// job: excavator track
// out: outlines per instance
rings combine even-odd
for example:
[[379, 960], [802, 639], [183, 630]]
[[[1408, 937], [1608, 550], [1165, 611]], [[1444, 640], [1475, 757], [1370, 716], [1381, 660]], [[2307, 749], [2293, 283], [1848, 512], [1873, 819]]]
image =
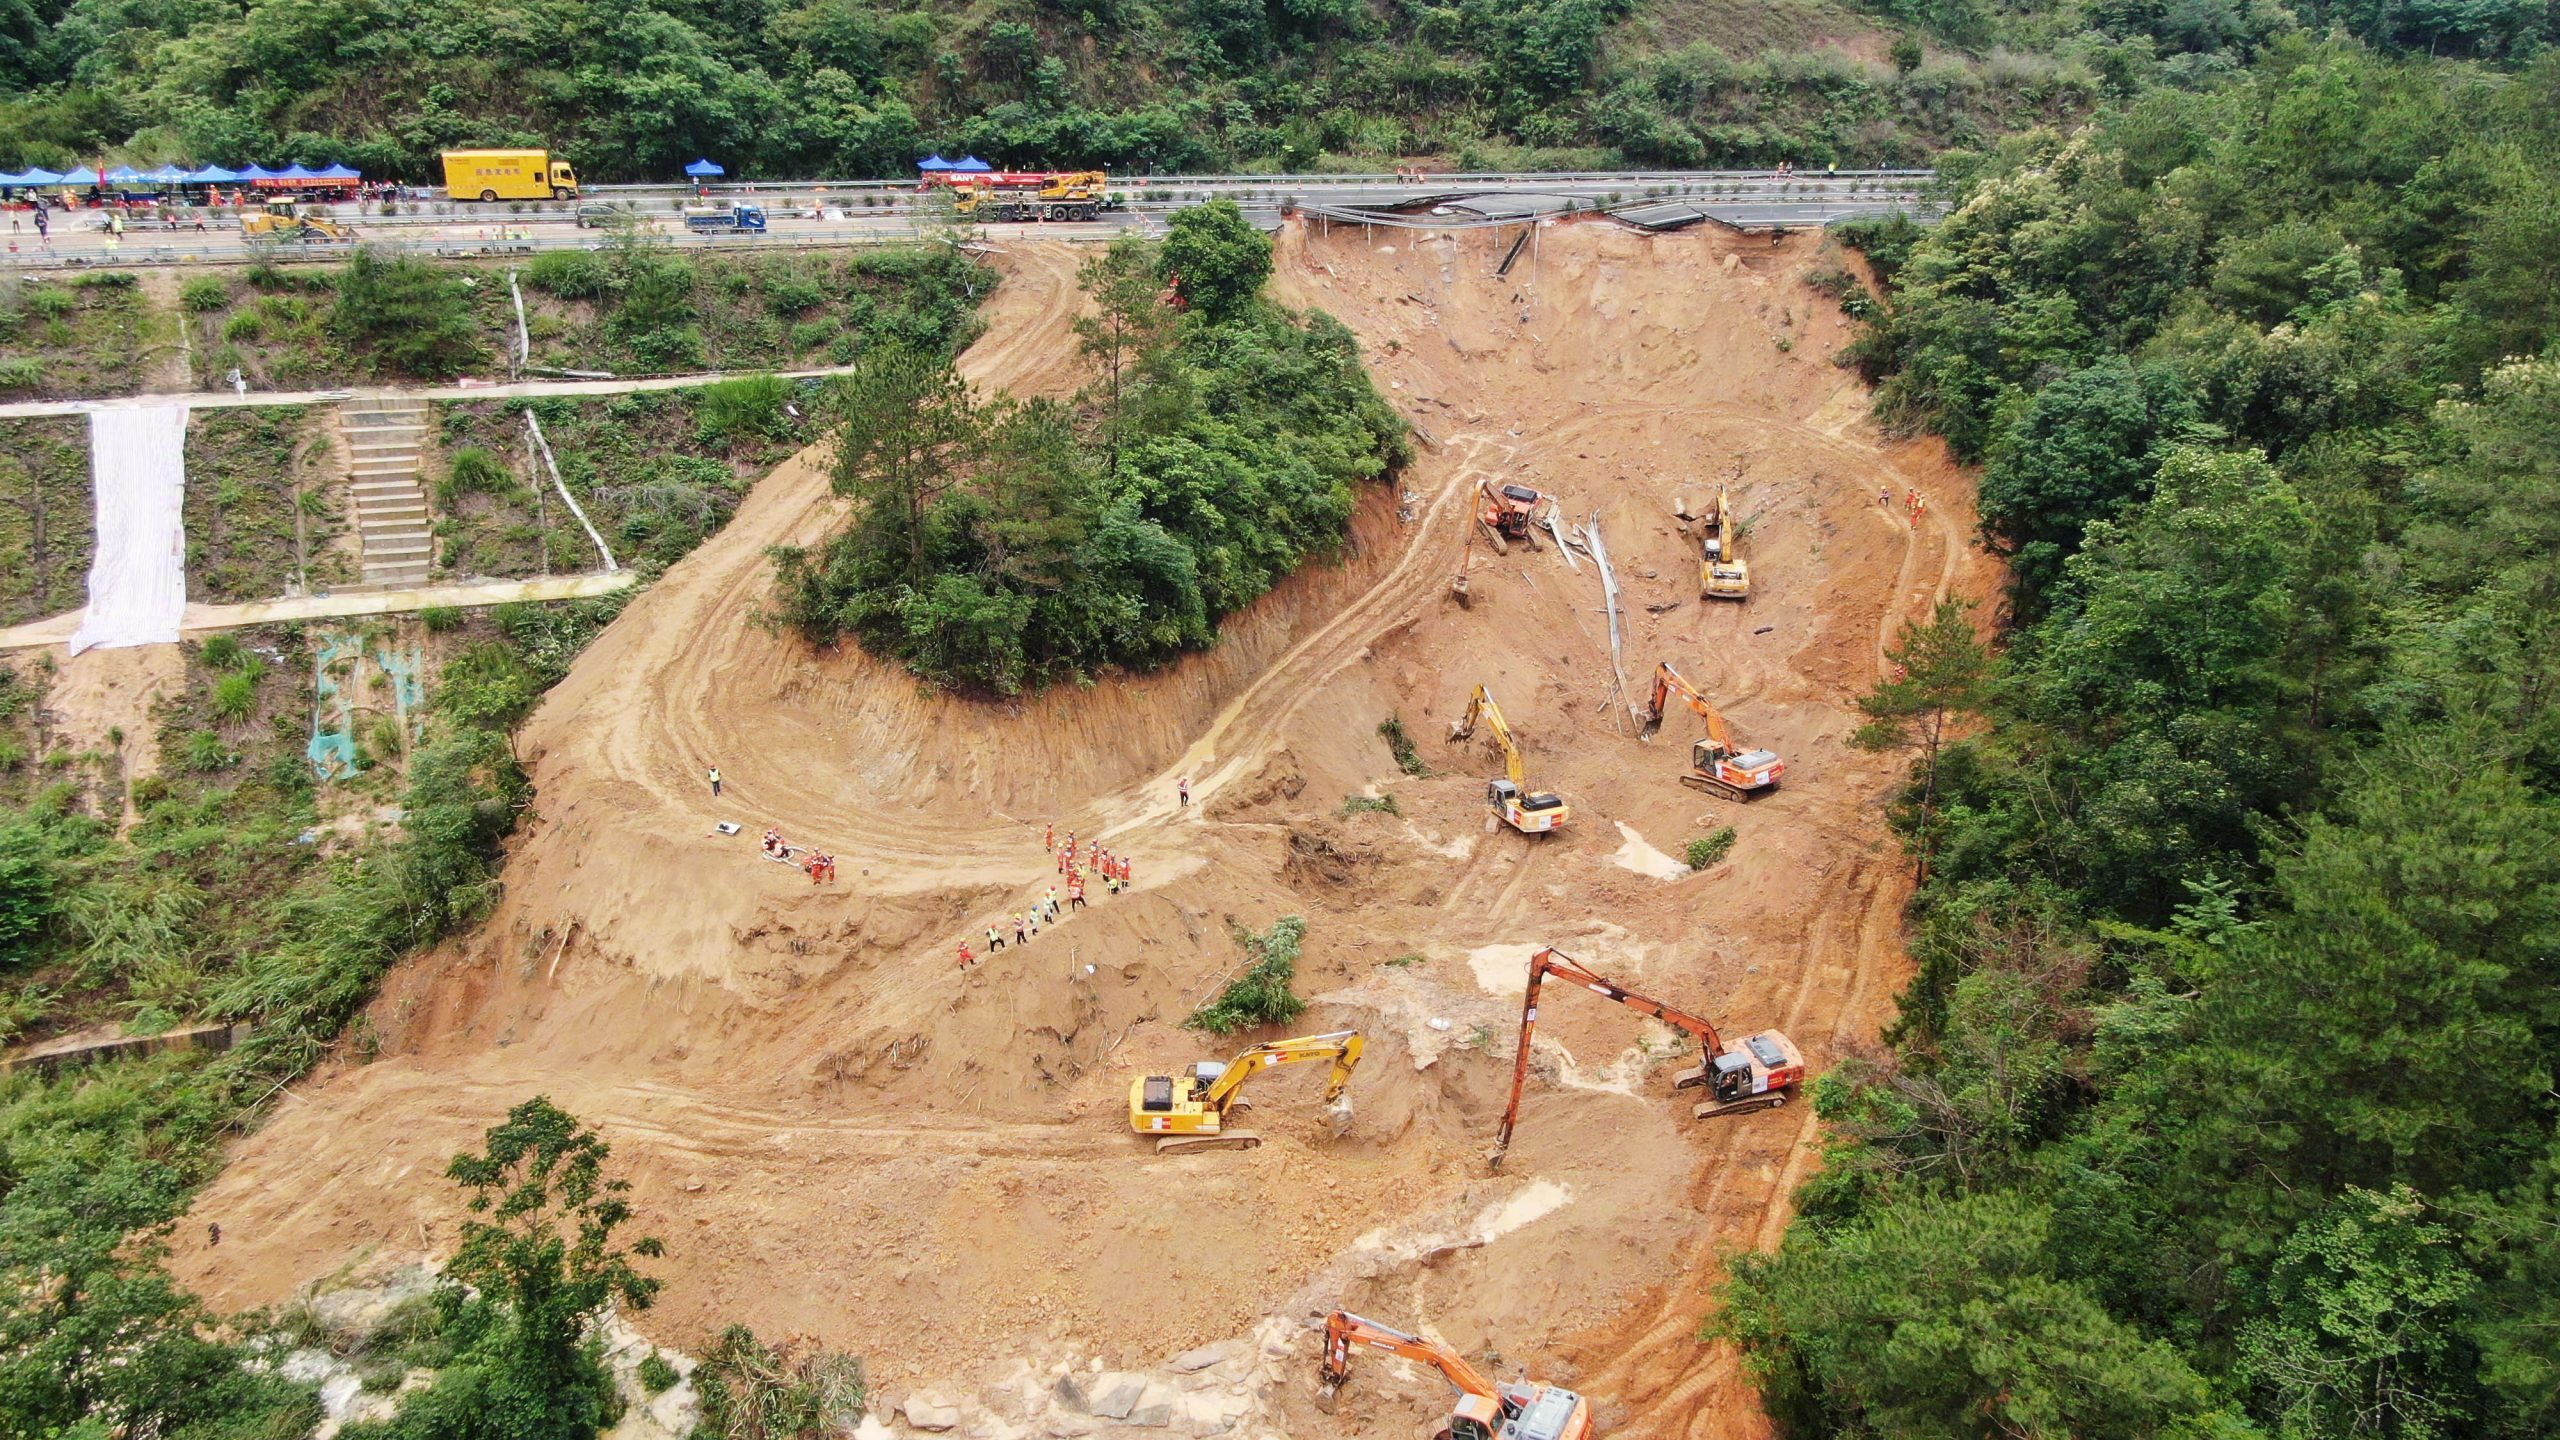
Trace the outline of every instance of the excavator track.
[[1158, 1155], [1220, 1149], [1244, 1150], [1258, 1147], [1262, 1142], [1260, 1135], [1250, 1132], [1230, 1131], [1212, 1135], [1165, 1136], [1158, 1139], [1155, 1150]]
[[1730, 1102], [1699, 1105], [1693, 1112], [1693, 1118], [1701, 1120], [1734, 1116], [1765, 1109], [1782, 1107], [1789, 1102], [1786, 1091], [1777, 1091]]
[[1683, 784], [1734, 802], [1748, 804], [1760, 794], [1762, 790], [1745, 790], [1718, 779], [1694, 771], [1680, 776]]

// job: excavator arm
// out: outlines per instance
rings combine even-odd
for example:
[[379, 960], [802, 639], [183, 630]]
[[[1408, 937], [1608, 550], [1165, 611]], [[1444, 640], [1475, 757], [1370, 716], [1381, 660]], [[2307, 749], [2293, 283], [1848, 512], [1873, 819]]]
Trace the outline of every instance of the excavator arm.
[[1202, 1101], [1222, 1113], [1241, 1090], [1246, 1081], [1262, 1071], [1281, 1066], [1331, 1060], [1333, 1067], [1324, 1101], [1330, 1104], [1340, 1099], [1363, 1052], [1364, 1040], [1357, 1031], [1345, 1031], [1259, 1044], [1236, 1056], [1209, 1088]]
[[1497, 1387], [1446, 1344], [1401, 1331], [1345, 1311], [1336, 1311], [1327, 1319], [1322, 1381], [1328, 1390], [1339, 1388], [1347, 1379], [1353, 1347], [1363, 1345], [1436, 1368], [1460, 1393], [1500, 1402]]
[[1480, 719], [1490, 726], [1494, 737], [1505, 757], [1507, 776], [1515, 788], [1525, 789], [1524, 765], [1516, 739], [1501, 711], [1485, 686], [1481, 684], [1474, 689], [1463, 718], [1451, 727], [1451, 740], [1467, 739]]
[[1720, 714], [1704, 696], [1665, 660], [1658, 664], [1642, 730], [1644, 738], [1650, 739], [1665, 718], [1670, 697], [1675, 693], [1686, 707], [1706, 720], [1713, 738], [1729, 746]]
[[1515, 1064], [1514, 1080], [1491, 1163], [1498, 1168], [1510, 1142], [1515, 1127], [1529, 1069], [1540, 991], [1545, 978], [1550, 974], [1697, 1036], [1707, 1061], [1697, 1071], [1685, 1072], [1675, 1081], [1675, 1089], [1703, 1083], [1723, 1043], [1713, 1025], [1701, 1017], [1627, 990], [1547, 946], [1535, 953], [1529, 964]]

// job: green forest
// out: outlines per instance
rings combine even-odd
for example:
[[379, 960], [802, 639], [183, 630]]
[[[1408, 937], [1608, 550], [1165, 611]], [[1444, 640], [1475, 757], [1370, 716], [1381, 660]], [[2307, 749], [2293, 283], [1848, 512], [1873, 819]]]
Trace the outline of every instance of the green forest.
[[1321, 311], [1299, 315], [1261, 297], [1272, 245], [1228, 200], [1178, 213], [1161, 243], [1127, 236], [1090, 258], [1079, 276], [1094, 308], [1076, 327], [1099, 376], [1073, 404], [978, 396], [954, 370], [946, 352], [879, 347], [828, 398], [838, 422], [834, 488], [859, 502], [855, 521], [821, 548], [780, 550], [780, 616], [821, 643], [845, 634], [943, 684], [1003, 694], [1116, 666], [1143, 667], [1216, 643], [1218, 621], [1265, 593], [1307, 557], [1334, 549], [1346, 536], [1361, 482], [1382, 478], [1410, 456], [1404, 426], [1372, 385], [1350, 331]]
[[1834, 1138], [1779, 1253], [1738, 1260], [1721, 1332], [1740, 1341], [1789, 1433], [1888, 1436], [2534, 1437], [2560, 1433], [2560, 712], [2560, 56], [2509, 71], [2294, 40], [2210, 93], [2155, 89], [2104, 109], [2083, 132], [2017, 136], [1964, 170], [1944, 224], [1857, 231], [1885, 293], [1853, 296], [1883, 413], [1979, 461], [1985, 535], [2014, 565], [2011, 624], [1989, 657], [1958, 609], [1907, 633], [1869, 709], [1888, 730], [1934, 708], [1958, 738], [1924, 756], [1895, 821], [1926, 877], [1913, 911], [1915, 976], [1886, 1054], [1834, 1068], [1815, 1093]]
[[1315, 169], [1429, 155], [1464, 168], [1569, 165], [1923, 164], [1939, 148], [1979, 148], [2004, 132], [2070, 117], [2150, 83], [2213, 84], [2286, 34], [2341, 30], [2378, 45], [2469, 56], [2521, 55], [2556, 38], [2549, 0], [2398, 4], [2375, 0], [1867, 0], [1452, 0], [898, 0], [763, 0], [231, 0], [0, 0], [0, 164], [332, 161], [430, 184], [434, 152], [457, 145], [549, 144], [594, 180], [666, 179], [699, 154], [752, 178], [896, 176], [931, 149], [1012, 166], [1102, 165], [1126, 172]]

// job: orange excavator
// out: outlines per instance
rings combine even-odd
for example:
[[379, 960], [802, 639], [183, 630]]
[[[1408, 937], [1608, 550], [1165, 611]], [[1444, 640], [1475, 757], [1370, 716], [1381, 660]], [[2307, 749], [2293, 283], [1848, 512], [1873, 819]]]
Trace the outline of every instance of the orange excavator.
[[1513, 1135], [1528, 1072], [1542, 983], [1549, 974], [1692, 1034], [1701, 1044], [1705, 1063], [1674, 1078], [1674, 1090], [1710, 1085], [1712, 1100], [1695, 1108], [1694, 1119], [1719, 1118], [1786, 1104], [1790, 1093], [1807, 1074], [1801, 1052], [1781, 1030], [1755, 1033], [1727, 1049], [1712, 1022], [1623, 988], [1549, 947], [1540, 949], [1530, 960], [1511, 1093], [1490, 1163], [1498, 1170]]
[[1666, 661], [1658, 665], [1640, 734], [1649, 740], [1662, 724], [1670, 696], [1676, 693], [1688, 707], [1707, 721], [1709, 737], [1692, 742], [1691, 770], [1680, 778], [1684, 784], [1737, 802], [1747, 802], [1777, 787], [1786, 766], [1777, 754], [1765, 749], [1739, 750], [1729, 735], [1720, 712]]
[[1481, 506], [1478, 517], [1497, 553], [1508, 555], [1507, 543], [1519, 543], [1536, 550], [1535, 529], [1543, 520], [1542, 511], [1552, 502], [1541, 492], [1528, 486], [1506, 483], [1498, 484], [1489, 479], [1480, 482]]
[[1336, 1311], [1327, 1319], [1322, 1375], [1327, 1398], [1346, 1382], [1354, 1346], [1366, 1346], [1437, 1368], [1461, 1396], [1436, 1440], [1588, 1440], [1594, 1429], [1591, 1403], [1575, 1392], [1525, 1380], [1493, 1383], [1448, 1345], [1388, 1327], [1345, 1311]]

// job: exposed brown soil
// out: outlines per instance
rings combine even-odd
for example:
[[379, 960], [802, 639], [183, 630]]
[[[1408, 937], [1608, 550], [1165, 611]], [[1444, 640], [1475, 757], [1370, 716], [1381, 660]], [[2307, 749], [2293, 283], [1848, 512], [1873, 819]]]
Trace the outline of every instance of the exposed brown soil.
[[[815, 456], [787, 463], [598, 640], [522, 735], [541, 811], [516, 844], [498, 913], [464, 941], [399, 969], [376, 1008], [383, 1058], [303, 1085], [197, 1203], [224, 1243], [179, 1249], [179, 1273], [225, 1307], [270, 1302], [350, 1264], [406, 1260], [448, 1248], [459, 1207], [440, 1169], [511, 1103], [542, 1092], [604, 1130], [648, 1229], [667, 1238], [666, 1291], [642, 1327], [683, 1346], [734, 1320], [864, 1353], [883, 1386], [983, 1383], [1027, 1354], [1134, 1367], [1348, 1305], [1589, 1391], [1612, 1434], [1710, 1438], [1766, 1431], [1728, 1355], [1695, 1342], [1721, 1247], [1774, 1244], [1816, 1139], [1809, 1105], [1700, 1127], [1669, 1091], [1668, 1032], [1591, 998], [1550, 992], [1533, 1095], [1503, 1175], [1481, 1164], [1508, 1080], [1522, 964], [1540, 942], [1740, 1030], [1785, 1026], [1819, 1067], [1872, 1040], [1906, 968], [1897, 933], [1907, 874], [1878, 817], [1901, 764], [1847, 744], [1893, 628], [1943, 594], [1988, 595], [1994, 568], [1970, 548], [1970, 485], [1936, 445], [1881, 440], [1854, 377], [1829, 363], [1847, 327], [1803, 277], [1829, 262], [1814, 237], [1640, 236], [1597, 224], [1550, 227], [1505, 280], [1497, 236], [1283, 232], [1277, 285], [1358, 331], [1383, 386], [1428, 437], [1401, 490], [1372, 496], [1342, 562], [1307, 570], [1231, 624], [1220, 648], [1159, 673], [997, 705], [947, 698], [851, 649], [823, 655], [756, 625], [772, 544], [813, 540], [835, 520]], [[1312, 1066], [1255, 1082], [1261, 1150], [1160, 1159], [1124, 1130], [1128, 1080], [1213, 1053], [1179, 1022], [1239, 960], [1228, 929], [1307, 915], [1305, 1030], [1357, 1025], [1372, 1038], [1348, 1135], [1331, 1136]], [[1625, 593], [1629, 681], [1670, 657], [1791, 768], [1783, 791], [1743, 808], [1680, 787], [1688, 717], [1641, 744], [1613, 684], [1592, 562], [1468, 544], [1467, 497], [1482, 475], [1555, 489], [1575, 522], [1597, 511]], [[1073, 254], [1063, 246], [1016, 247], [967, 373], [1020, 394], [1075, 388]], [[1137, 887], [963, 973], [953, 948], [1055, 881], [1040, 840], [1048, 820], [1135, 857]], [[1499, 758], [1441, 737], [1474, 683], [1489, 683], [1526, 742], [1532, 781], [1570, 799], [1574, 822], [1542, 841], [1490, 829], [1481, 791]], [[1312, 1409], [1313, 1343], [1299, 1384], [1270, 1387], [1256, 1431], [1408, 1436], [1444, 1404], [1437, 1384], [1377, 1367], [1327, 1416]], [[1739, 607], [1696, 598], [1696, 542], [1671, 516], [1738, 459], [1757, 593]], [[757, 852], [766, 825], [839, 855], [843, 883], [824, 889]], [[1658, 856], [1724, 823], [1741, 833], [1728, 863], [1670, 880]], [[1374, 729], [1399, 714], [1438, 774], [1404, 778]], [[1931, 502], [1918, 525], [1876, 495], [1916, 484]], [[1350, 793], [1393, 794], [1402, 815], [1339, 813]]]

